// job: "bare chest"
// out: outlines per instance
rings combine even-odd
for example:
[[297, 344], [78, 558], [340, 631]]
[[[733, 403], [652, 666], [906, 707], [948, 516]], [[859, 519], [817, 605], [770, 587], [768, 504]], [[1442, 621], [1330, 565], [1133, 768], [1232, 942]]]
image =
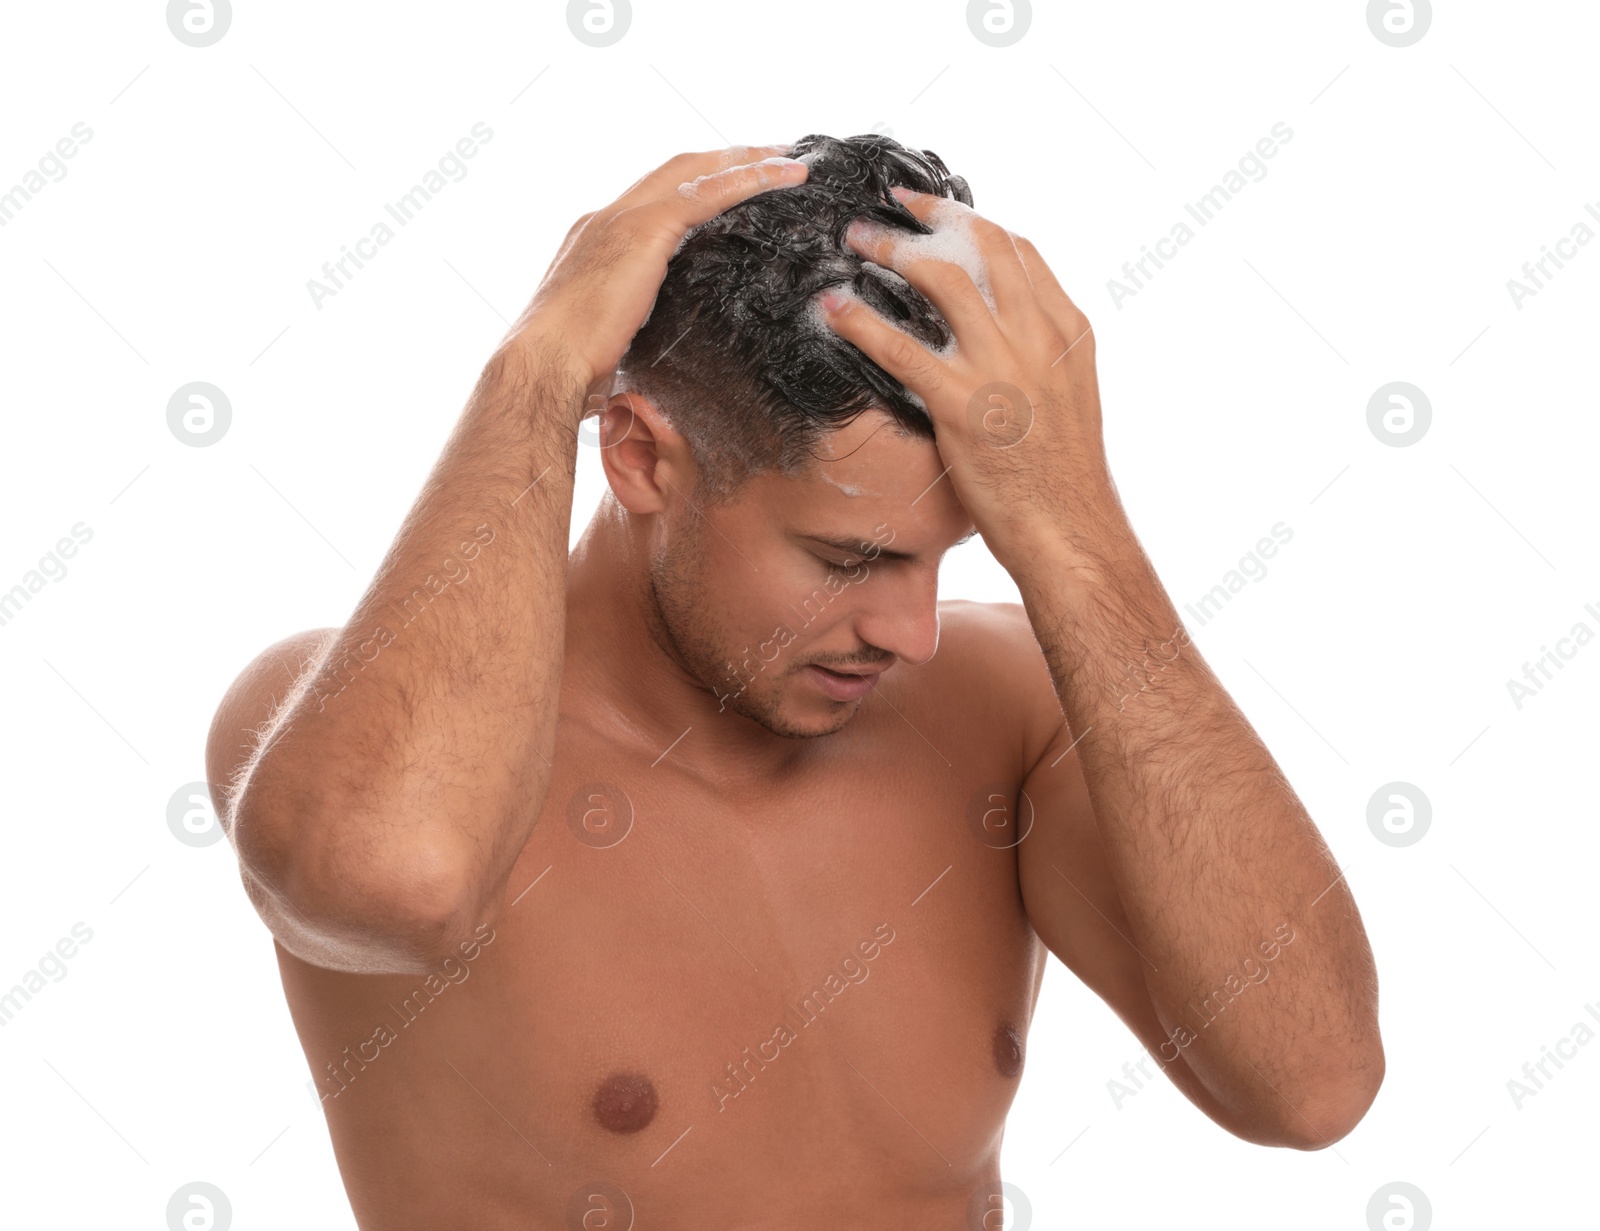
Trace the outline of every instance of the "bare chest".
[[577, 732], [563, 732], [550, 796], [513, 873], [504, 908], [477, 954], [424, 1001], [404, 979], [314, 979], [332, 990], [310, 1033], [349, 1030], [388, 1004], [396, 1038], [328, 1110], [335, 1133], [393, 1135], [402, 1155], [420, 1139], [395, 1116], [449, 1123], [478, 1142], [479, 1183], [561, 1196], [602, 1176], [645, 1204], [692, 1193], [702, 1210], [711, 1176], [731, 1211], [745, 1210], [799, 1176], [811, 1187], [863, 1182], [904, 1193], [947, 1191], [996, 1169], [1000, 1130], [1018, 1084], [1045, 956], [1022, 911], [1014, 853], [980, 819], [1005, 771], [975, 737], [955, 768], [923, 739], [845, 754], [815, 777], [749, 802], [706, 790]]

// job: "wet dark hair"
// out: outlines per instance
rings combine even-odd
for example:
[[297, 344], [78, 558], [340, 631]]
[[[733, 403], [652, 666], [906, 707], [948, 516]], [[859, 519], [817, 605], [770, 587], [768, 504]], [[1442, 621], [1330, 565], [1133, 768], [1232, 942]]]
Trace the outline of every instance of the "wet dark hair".
[[840, 139], [812, 133], [794, 143], [792, 154], [810, 165], [806, 182], [752, 196], [690, 232], [671, 261], [654, 306], [620, 363], [617, 390], [637, 392], [655, 402], [690, 445], [699, 471], [697, 498], [710, 504], [728, 499], [747, 478], [771, 469], [793, 476], [812, 464], [818, 439], [870, 408], [886, 410], [902, 431], [932, 440], [933, 426], [921, 404], [902, 384], [807, 312], [818, 291], [845, 284], [883, 316], [934, 349], [944, 348], [954, 335], [936, 308], [901, 276], [859, 258], [843, 244], [846, 227], [860, 217], [923, 235], [932, 231], [889, 193], [895, 185], [972, 204], [971, 189], [930, 150], [914, 151], [881, 134]]

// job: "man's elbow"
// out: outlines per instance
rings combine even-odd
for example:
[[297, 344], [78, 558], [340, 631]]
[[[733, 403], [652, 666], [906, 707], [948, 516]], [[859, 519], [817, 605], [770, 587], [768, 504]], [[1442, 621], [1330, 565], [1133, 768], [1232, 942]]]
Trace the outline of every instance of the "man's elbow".
[[414, 894], [407, 885], [390, 891], [363, 890], [360, 897], [350, 893], [338, 900], [323, 896], [291, 895], [263, 882], [251, 868], [240, 865], [247, 894], [279, 944], [293, 956], [308, 964], [346, 973], [427, 975], [439, 973], [442, 966], [472, 943], [492, 920], [470, 912], [465, 894], [450, 899], [436, 893]]
[[494, 913], [475, 890], [473, 870], [456, 849], [419, 842], [390, 841], [380, 857], [367, 853], [357, 858], [331, 837], [340, 831], [333, 819], [312, 818], [287, 842], [251, 810], [252, 797], [248, 792], [234, 814], [233, 835], [245, 888], [270, 931], [287, 952], [310, 964], [354, 974], [429, 974]]
[[1284, 1140], [1274, 1143], [1305, 1151], [1315, 1151], [1327, 1148], [1348, 1135], [1363, 1119], [1375, 1100], [1385, 1074], [1385, 1060], [1380, 1046], [1358, 1074], [1330, 1085], [1313, 1096], [1300, 1100], [1300, 1105], [1280, 1124]]

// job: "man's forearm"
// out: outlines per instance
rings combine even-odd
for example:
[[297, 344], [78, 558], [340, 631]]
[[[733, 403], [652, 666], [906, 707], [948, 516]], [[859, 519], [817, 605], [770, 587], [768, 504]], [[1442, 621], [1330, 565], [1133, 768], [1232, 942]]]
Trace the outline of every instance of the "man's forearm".
[[[1293, 1135], [1338, 1136], [1365, 1110], [1382, 1072], [1374, 964], [1354, 902], [1325, 844], [1268, 750], [1197, 651], [1131, 529], [1121, 529], [1091, 561], [1067, 547], [1064, 534], [1017, 578], [1026, 608], [1047, 661], [1081, 761], [1107, 857], [1137, 945], [1149, 960], [1144, 970], [1156, 1013], [1198, 1077], [1220, 1102], [1248, 1123], [1284, 1123]], [[1280, 945], [1286, 923], [1293, 939]]]
[[548, 349], [516, 340], [505, 344], [486, 366], [448, 442], [371, 584], [344, 629], [278, 715], [238, 794], [234, 838], [245, 864], [309, 922], [353, 930], [433, 926], [443, 933], [482, 913], [525, 843], [543, 798], [554, 737], [565, 633], [565, 576], [582, 382]]
[[1153, 1008], [1171, 1033], [1190, 998], [1218, 986], [1285, 921], [1305, 935], [1279, 957], [1271, 992], [1217, 1022], [1188, 1048], [1190, 1067], [1233, 1117], [1268, 1124], [1267, 1136], [1286, 1136], [1268, 1082], [1313, 1121], [1335, 1125], [1349, 1118], [1338, 1104], [1366, 1103], [1381, 1073], [1373, 964], [1354, 906], [1317, 832], [1261, 742], [1192, 647], [1132, 699], [1117, 691], [1125, 671], [1182, 630], [1174, 610], [1126, 522], [1106, 466], [1093, 329], [1029, 239], [940, 196], [896, 188], [893, 194], [931, 231], [959, 237], [962, 252], [975, 252], [994, 294], [975, 295], [964, 266], [933, 255], [917, 239], [857, 219], [844, 236], [854, 253], [907, 279], [941, 311], [960, 344], [941, 353], [913, 339], [859, 296], [832, 289], [816, 301], [829, 327], [913, 391], [927, 410], [950, 481], [994, 555], [1016, 580], [1071, 729], [1081, 735], [1079, 755], [1116, 888], [1141, 947], [1159, 969], [1146, 972]]

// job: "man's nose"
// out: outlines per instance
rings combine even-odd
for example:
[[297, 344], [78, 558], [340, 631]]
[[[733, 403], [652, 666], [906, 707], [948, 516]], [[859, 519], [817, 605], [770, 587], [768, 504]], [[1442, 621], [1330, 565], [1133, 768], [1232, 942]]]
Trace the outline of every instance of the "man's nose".
[[889, 651], [909, 664], [918, 665], [931, 659], [936, 652], [939, 635], [936, 570], [907, 570], [892, 578], [885, 576], [869, 607], [859, 613], [856, 625], [858, 635], [868, 643]]

